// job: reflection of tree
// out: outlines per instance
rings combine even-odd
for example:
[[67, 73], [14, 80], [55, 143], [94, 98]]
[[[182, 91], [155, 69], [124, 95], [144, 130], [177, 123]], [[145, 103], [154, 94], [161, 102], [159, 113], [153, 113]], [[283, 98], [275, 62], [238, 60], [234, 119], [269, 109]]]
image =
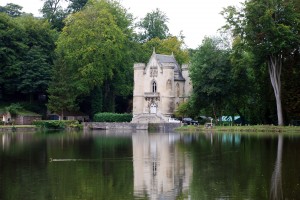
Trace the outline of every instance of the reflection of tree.
[[279, 135], [278, 138], [277, 157], [273, 174], [272, 175], [271, 184], [270, 195], [270, 199], [275, 200], [279, 199], [283, 199], [282, 184], [281, 168], [282, 166], [282, 153], [283, 143], [283, 139], [282, 135]]

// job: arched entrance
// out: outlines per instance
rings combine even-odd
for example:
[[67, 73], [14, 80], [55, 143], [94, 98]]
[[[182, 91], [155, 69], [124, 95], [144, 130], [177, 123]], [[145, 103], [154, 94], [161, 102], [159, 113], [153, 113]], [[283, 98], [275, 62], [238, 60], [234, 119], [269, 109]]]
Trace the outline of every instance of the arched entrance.
[[150, 113], [156, 113], [157, 111], [157, 105], [154, 103], [153, 102], [150, 106]]

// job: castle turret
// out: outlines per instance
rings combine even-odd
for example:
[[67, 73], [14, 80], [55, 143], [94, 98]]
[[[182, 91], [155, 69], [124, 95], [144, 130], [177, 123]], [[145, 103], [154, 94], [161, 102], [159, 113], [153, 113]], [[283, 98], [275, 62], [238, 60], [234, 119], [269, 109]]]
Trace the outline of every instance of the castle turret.
[[135, 63], [134, 66], [134, 82], [133, 101], [133, 115], [143, 113], [144, 103], [144, 70], [146, 66], [144, 63]]

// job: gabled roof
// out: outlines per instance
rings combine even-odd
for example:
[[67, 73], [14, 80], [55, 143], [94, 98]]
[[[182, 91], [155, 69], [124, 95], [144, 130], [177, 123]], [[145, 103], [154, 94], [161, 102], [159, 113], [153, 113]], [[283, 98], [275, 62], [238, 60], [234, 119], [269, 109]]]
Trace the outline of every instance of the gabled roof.
[[163, 66], [166, 64], [170, 64], [170, 63], [174, 65], [174, 80], [185, 80], [182, 75], [179, 65], [176, 60], [173, 54], [171, 55], [156, 54], [154, 50], [153, 55], [153, 57], [154, 55], [156, 59], [162, 67]]
[[160, 63], [173, 63], [177, 65], [178, 65], [177, 61], [175, 60], [174, 56], [170, 55], [156, 54], [155, 55], [157, 59]]

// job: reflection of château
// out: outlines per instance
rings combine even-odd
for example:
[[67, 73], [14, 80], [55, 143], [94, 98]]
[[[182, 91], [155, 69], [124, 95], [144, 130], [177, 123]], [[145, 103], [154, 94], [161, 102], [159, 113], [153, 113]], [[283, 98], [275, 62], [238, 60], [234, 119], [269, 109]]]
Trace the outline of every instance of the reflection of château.
[[182, 153], [176, 148], [175, 141], [179, 140], [179, 136], [170, 134], [160, 135], [144, 133], [146, 134], [137, 133], [139, 134], [133, 134], [132, 138], [133, 150], [134, 183], [134, 195], [141, 198], [146, 196], [150, 199], [175, 199], [175, 197], [182, 193], [188, 192], [188, 188], [192, 174], [192, 167], [191, 162], [188, 156]]

